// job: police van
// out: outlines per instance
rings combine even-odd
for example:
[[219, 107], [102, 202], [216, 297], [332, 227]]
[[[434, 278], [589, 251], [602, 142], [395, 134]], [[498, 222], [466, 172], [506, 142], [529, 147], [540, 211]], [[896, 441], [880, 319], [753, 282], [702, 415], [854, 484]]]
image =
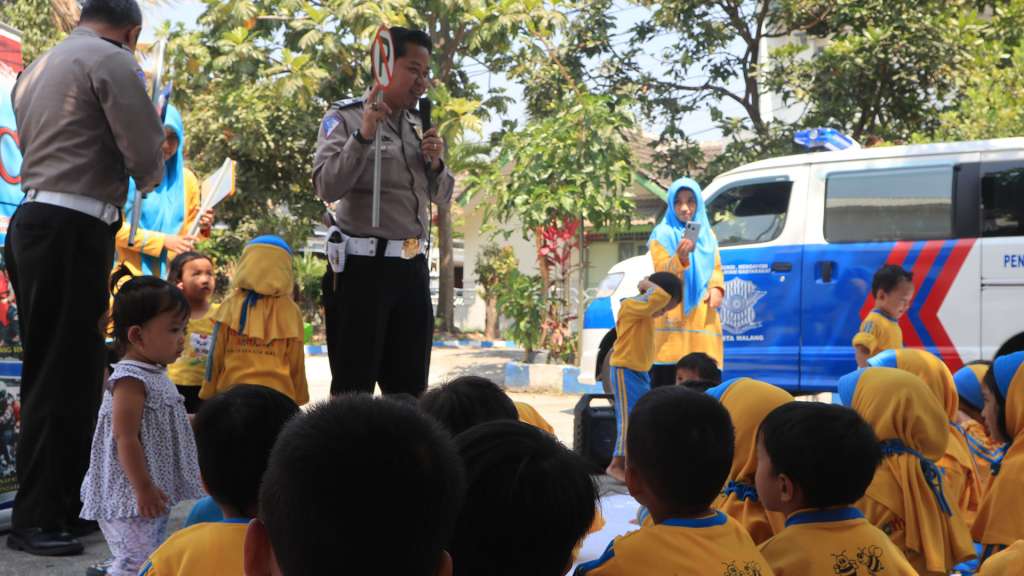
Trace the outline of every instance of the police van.
[[[753, 377], [805, 394], [834, 391], [837, 378], [857, 368], [851, 340], [874, 303], [870, 288], [874, 271], [886, 264], [898, 264], [913, 272], [916, 291], [912, 307], [901, 320], [905, 346], [924, 348], [940, 356], [953, 371], [972, 361], [1024, 349], [1024, 138], [891, 147], [810, 153], [766, 160], [739, 167], [716, 178], [703, 192], [709, 219], [719, 242], [727, 292], [720, 311], [725, 347], [724, 377]], [[654, 271], [650, 255], [623, 260], [612, 268], [585, 314], [581, 359], [581, 382], [594, 382], [605, 364], [620, 300], [636, 294], [637, 282]]]

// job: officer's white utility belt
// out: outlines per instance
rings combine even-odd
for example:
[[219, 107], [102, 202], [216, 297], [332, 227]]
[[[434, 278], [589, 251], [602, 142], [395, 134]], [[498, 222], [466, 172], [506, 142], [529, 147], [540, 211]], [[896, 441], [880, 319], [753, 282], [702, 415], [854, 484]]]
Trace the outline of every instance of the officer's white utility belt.
[[120, 210], [115, 205], [90, 197], [82, 195], [51, 191], [31, 190], [26, 193], [24, 203], [36, 202], [70, 209], [98, 219], [107, 224], [112, 224], [120, 218]]
[[376, 238], [365, 238], [347, 237], [345, 251], [347, 255], [374, 257], [378, 255], [383, 246], [383, 257], [410, 259], [425, 253], [425, 243], [419, 240], [390, 240], [382, 242]]

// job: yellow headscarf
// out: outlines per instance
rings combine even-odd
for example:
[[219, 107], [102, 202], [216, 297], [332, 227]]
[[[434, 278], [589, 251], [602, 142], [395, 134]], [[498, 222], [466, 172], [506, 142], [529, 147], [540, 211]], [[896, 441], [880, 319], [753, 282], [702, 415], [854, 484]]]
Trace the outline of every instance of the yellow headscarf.
[[989, 559], [984, 562], [977, 574], [979, 576], [1019, 576], [1024, 575], [1024, 540], [1018, 540], [1008, 548], [994, 555]]
[[[944, 410], [930, 390], [917, 376], [902, 370], [891, 368], [866, 368], [840, 379], [839, 390], [841, 398], [871, 425], [884, 447], [896, 440], [906, 448], [902, 451], [889, 451], [867, 491], [866, 496], [880, 503], [905, 521], [905, 546], [923, 557], [927, 570], [944, 573], [960, 562], [974, 556], [974, 551], [968, 530], [961, 516], [944, 512], [941, 478], [933, 464], [945, 454], [949, 437], [947, 417]], [[925, 470], [930, 465], [933, 472], [929, 475], [937, 485], [929, 482]], [[905, 450], [915, 451], [921, 458]]]
[[240, 334], [266, 341], [291, 338], [302, 339], [304, 330], [301, 312], [292, 298], [294, 283], [290, 248], [282, 239], [272, 236], [263, 236], [253, 240], [246, 246], [238, 263], [232, 282], [231, 292], [213, 316], [214, 321], [223, 323]]
[[748, 531], [755, 543], [760, 544], [785, 527], [785, 517], [782, 513], [767, 511], [758, 499], [755, 482], [755, 476], [758, 464], [756, 446], [758, 429], [767, 415], [776, 408], [794, 400], [792, 396], [782, 389], [767, 383], [751, 379], [743, 378], [727, 382], [706, 392], [710, 395], [715, 396], [730, 413], [735, 431], [735, 448], [733, 461], [726, 487], [711, 506], [725, 513], [741, 523]]
[[944, 456], [936, 464], [946, 472], [946, 482], [950, 489], [947, 495], [957, 505], [967, 521], [972, 520], [980, 504], [982, 491], [978, 472], [967, 439], [962, 431], [955, 423], [959, 409], [959, 397], [953, 375], [942, 360], [924, 349], [905, 349], [885, 351], [869, 360], [871, 366], [897, 368], [918, 376], [930, 389], [935, 397], [945, 408], [950, 435]]
[[992, 368], [997, 386], [1005, 403], [1005, 427], [1010, 439], [1010, 444], [998, 468], [993, 467], [993, 478], [974, 524], [972, 532], [976, 540], [987, 545], [1009, 545], [1024, 538], [1024, 351], [997, 358]]

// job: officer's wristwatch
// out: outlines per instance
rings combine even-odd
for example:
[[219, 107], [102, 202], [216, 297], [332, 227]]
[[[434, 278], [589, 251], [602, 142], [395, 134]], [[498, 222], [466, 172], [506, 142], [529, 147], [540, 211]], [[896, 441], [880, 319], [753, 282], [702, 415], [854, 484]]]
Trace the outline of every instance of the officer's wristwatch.
[[365, 145], [369, 145], [371, 142], [371, 140], [366, 139], [361, 133], [359, 129], [357, 129], [353, 132], [352, 136], [355, 140], [361, 144]]

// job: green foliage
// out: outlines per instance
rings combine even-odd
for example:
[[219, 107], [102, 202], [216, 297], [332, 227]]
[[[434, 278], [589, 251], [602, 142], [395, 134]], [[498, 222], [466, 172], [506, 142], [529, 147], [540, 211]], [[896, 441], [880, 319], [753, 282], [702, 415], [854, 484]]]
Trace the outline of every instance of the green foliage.
[[543, 280], [538, 276], [525, 274], [514, 268], [497, 286], [498, 306], [504, 316], [511, 320], [507, 333], [511, 339], [524, 348], [528, 360], [541, 341], [542, 328], [545, 312], [545, 302]]
[[514, 271], [518, 269], [519, 261], [510, 245], [501, 247], [491, 243], [483, 247], [476, 261], [476, 285], [484, 291], [481, 295], [484, 299], [489, 299], [497, 293], [496, 288]]
[[296, 282], [299, 288], [299, 298], [297, 303], [303, 311], [304, 318], [315, 325], [323, 326], [323, 319], [320, 313], [321, 290], [321, 283], [327, 269], [327, 262], [324, 258], [315, 256], [309, 253], [305, 253], [301, 256], [296, 256], [293, 261], [293, 265]]
[[17, 29], [22, 33], [22, 47], [24, 63], [28, 64], [41, 54], [58, 43], [65, 35], [56, 25], [52, 16], [50, 0], [0, 0], [0, 21]]
[[1006, 60], [999, 54], [990, 54], [982, 66], [972, 72], [965, 82], [963, 94], [956, 107], [941, 114], [938, 119], [938, 127], [933, 134], [918, 134], [914, 139], [918, 141], [952, 141], [1024, 136], [1024, 47], [1018, 46]]

